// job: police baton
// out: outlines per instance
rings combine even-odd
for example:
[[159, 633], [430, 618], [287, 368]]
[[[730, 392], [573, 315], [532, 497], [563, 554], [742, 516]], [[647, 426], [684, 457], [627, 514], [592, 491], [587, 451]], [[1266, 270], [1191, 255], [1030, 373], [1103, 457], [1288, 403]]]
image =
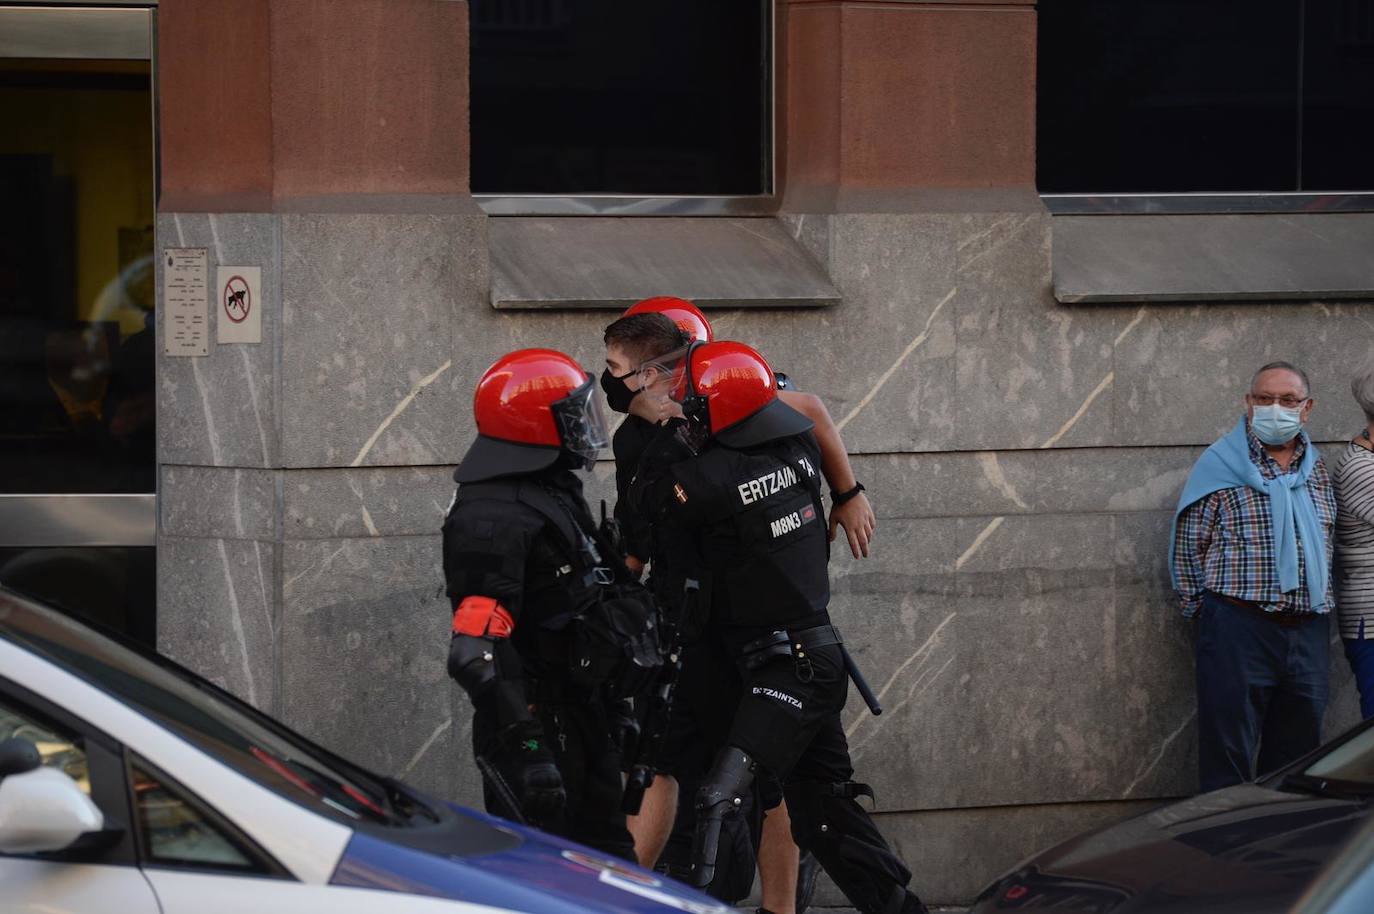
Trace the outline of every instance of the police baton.
[[874, 716], [882, 715], [883, 710], [879, 699], [870, 686], [845, 646], [841, 641], [839, 645], [846, 671], [868, 708]]
[[509, 812], [508, 818], [517, 823], [523, 825], [529, 824], [522, 812], [520, 804], [513, 791], [502, 775], [489, 760], [480, 755], [474, 755], [475, 761], [482, 778]]

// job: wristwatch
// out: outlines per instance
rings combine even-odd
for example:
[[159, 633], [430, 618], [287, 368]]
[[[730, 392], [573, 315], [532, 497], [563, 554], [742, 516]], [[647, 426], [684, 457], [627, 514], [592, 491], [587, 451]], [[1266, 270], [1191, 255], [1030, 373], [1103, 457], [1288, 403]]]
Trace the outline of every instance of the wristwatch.
[[833, 506], [838, 507], [853, 499], [861, 492], [865, 491], [863, 484], [856, 482], [854, 487], [844, 492], [837, 492], [832, 489], [830, 494], [832, 499]]

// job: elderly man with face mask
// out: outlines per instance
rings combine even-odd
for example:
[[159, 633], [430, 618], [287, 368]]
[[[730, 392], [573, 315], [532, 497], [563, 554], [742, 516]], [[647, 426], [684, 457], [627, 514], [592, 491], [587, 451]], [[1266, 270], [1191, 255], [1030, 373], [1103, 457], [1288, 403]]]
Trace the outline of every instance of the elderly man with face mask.
[[1245, 399], [1246, 413], [1227, 434], [1204, 451], [1190, 474], [1176, 511], [1170, 566], [1184, 615], [1198, 620], [1196, 647], [1200, 787], [1204, 792], [1243, 782], [1295, 760], [1319, 744], [1321, 722], [1328, 698], [1329, 614], [1335, 606], [1329, 581], [1336, 505], [1331, 480], [1317, 450], [1303, 428], [1314, 406], [1305, 372], [1288, 362], [1272, 362], [1256, 371]]

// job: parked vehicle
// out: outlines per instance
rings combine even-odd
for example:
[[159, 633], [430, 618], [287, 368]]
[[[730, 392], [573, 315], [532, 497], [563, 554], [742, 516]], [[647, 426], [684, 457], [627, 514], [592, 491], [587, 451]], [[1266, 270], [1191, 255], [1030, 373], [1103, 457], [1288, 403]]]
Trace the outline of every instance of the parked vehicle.
[[48, 608], [0, 588], [0, 879], [4, 909], [135, 914], [210, 914], [384, 911], [408, 914], [470, 911], [728, 913], [718, 902], [663, 877], [555, 837], [423, 795], [402, 783], [373, 774], [325, 750], [171, 661], [102, 634]]
[[[1039, 854], [987, 887], [980, 895], [970, 914], [1047, 909], [1112, 914], [1164, 912], [1171, 914], [1264, 914], [1289, 911], [1301, 899], [1308, 904], [1324, 879], [1344, 879], [1355, 892], [1363, 883], [1349, 866], [1319, 877], [1369, 821], [1374, 797], [1374, 723], [1363, 723], [1288, 767], [1254, 782], [1200, 795], [1071, 839]], [[1363, 866], [1374, 867], [1374, 835], [1364, 838]], [[1339, 910], [1374, 911], [1374, 903]], [[1313, 914], [1327, 907], [1303, 908]]]

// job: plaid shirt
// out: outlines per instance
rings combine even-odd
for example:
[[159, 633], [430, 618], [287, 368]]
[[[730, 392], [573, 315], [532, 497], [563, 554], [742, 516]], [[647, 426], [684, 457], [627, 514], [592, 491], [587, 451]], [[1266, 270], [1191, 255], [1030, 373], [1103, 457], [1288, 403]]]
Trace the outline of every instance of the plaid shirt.
[[[1216, 491], [1187, 507], [1178, 519], [1174, 550], [1175, 588], [1180, 598], [1183, 614], [1191, 618], [1198, 610], [1205, 590], [1260, 604], [1266, 611], [1311, 612], [1303, 552], [1299, 541], [1298, 562], [1299, 588], [1286, 594], [1280, 591], [1275, 565], [1275, 546], [1268, 496], [1245, 486]], [[1318, 457], [1307, 485], [1323, 528], [1328, 568], [1332, 561], [1333, 529], [1337, 510], [1332, 483], [1322, 459]], [[1248, 434], [1250, 459], [1269, 480], [1283, 472], [1252, 433]], [[1306, 443], [1300, 438], [1287, 472], [1296, 472], [1304, 459]], [[1328, 585], [1327, 610], [1334, 608], [1334, 598]]]

